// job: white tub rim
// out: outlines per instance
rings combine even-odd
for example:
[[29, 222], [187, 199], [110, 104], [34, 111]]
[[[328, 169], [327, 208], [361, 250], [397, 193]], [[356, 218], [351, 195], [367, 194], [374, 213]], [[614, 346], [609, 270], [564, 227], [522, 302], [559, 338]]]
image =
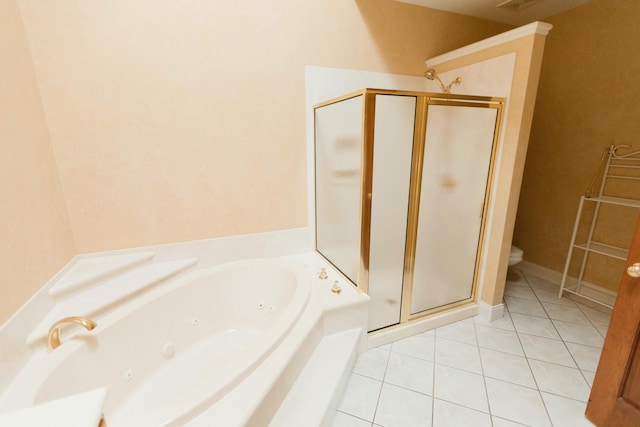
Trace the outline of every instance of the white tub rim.
[[[266, 335], [262, 336], [245, 350], [243, 355], [226, 364], [224, 369], [216, 369], [180, 396], [172, 398], [169, 405], [165, 405], [152, 414], [144, 413], [116, 425], [125, 426], [156, 425], [171, 425], [192, 417], [208, 406], [227, 390], [235, 386], [232, 382], [234, 378], [245, 377], [268, 356], [270, 350], [282, 341], [295, 325], [295, 321], [301, 316], [312, 294], [308, 273], [301, 267], [290, 262], [272, 258], [253, 258], [210, 266], [206, 266], [184, 274], [161, 288], [155, 289], [104, 316], [93, 331], [76, 335], [78, 339], [71, 338], [50, 354], [43, 349], [35, 354], [1, 397], [3, 412], [21, 409], [34, 404], [38, 392], [58, 366], [69, 356], [86, 344], [82, 336], [97, 336], [144, 306], [180, 288], [205, 277], [226, 270], [258, 265], [280, 266], [289, 270], [294, 274], [297, 285], [290, 303], [299, 308], [295, 311], [285, 311], [274, 323]], [[218, 377], [213, 381], [223, 384], [212, 392], [209, 382], [220, 372], [225, 372], [224, 382]], [[18, 398], [17, 406], [12, 409], [7, 400]], [[282, 331], [282, 335], [273, 337], [278, 331]]]

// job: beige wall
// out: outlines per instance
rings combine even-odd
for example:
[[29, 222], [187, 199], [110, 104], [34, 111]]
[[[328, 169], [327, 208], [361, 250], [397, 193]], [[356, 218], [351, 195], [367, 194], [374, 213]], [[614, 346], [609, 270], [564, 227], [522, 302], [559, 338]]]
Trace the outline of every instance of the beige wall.
[[117, 0], [105, 2], [65, 1], [21, 1], [45, 111], [78, 251], [87, 252], [307, 226], [304, 88], [304, 65], [313, 65], [419, 75], [424, 72], [424, 59], [506, 30], [507, 26], [387, 0], [269, 1], [185, 1]]
[[19, 7], [16, 0], [0, 1], [0, 104], [0, 214], [0, 325], [75, 254], [75, 249], [41, 103]]
[[0, 322], [4, 321], [76, 253], [81, 253], [307, 226], [304, 88], [304, 66], [311, 65], [418, 75], [424, 73], [424, 59], [504, 31], [508, 26], [387, 0], [270, 1], [185, 1], [117, 0], [105, 2], [8, 0], [0, 5], [0, 84], [0, 168], [3, 202], [0, 206], [0, 255], [4, 267], [0, 275]]
[[486, 224], [487, 230], [482, 247], [484, 263], [481, 277], [482, 285], [480, 300], [490, 306], [496, 306], [502, 303], [507, 272], [510, 243], [513, 231], [520, 188], [528, 144], [546, 37], [541, 34], [533, 34], [502, 43], [437, 65], [437, 69], [446, 72], [454, 71], [452, 75], [461, 75], [455, 69], [510, 54], [515, 54], [512, 82], [506, 96], [508, 100], [505, 123], [497, 168], [497, 176], [491, 184], [492, 199], [491, 212]]
[[[562, 272], [579, 200], [599, 167], [601, 153], [609, 144], [629, 144], [640, 150], [640, 91], [638, 43], [640, 39], [640, 2], [625, 0], [594, 0], [593, 2], [548, 19], [554, 27], [547, 40], [541, 77], [515, 230], [514, 242], [524, 250], [526, 260]], [[636, 212], [626, 213], [620, 211], [607, 214], [615, 220], [603, 224], [599, 234], [614, 244], [629, 244]], [[602, 258], [596, 261], [586, 280], [615, 289], [621, 277], [623, 262]], [[626, 187], [618, 195], [640, 198], [640, 192], [633, 193]]]

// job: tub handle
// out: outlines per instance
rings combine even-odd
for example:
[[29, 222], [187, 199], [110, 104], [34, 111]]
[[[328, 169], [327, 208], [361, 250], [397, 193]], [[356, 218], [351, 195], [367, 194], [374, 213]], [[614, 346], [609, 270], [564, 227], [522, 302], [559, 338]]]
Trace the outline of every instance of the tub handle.
[[331, 289], [332, 292], [338, 294], [340, 294], [342, 290], [338, 283], [338, 280], [335, 280]]
[[64, 324], [71, 323], [79, 324], [88, 330], [93, 330], [97, 326], [96, 322], [90, 319], [84, 317], [76, 316], [67, 317], [60, 320], [53, 324], [49, 330], [48, 337], [48, 351], [52, 351], [57, 348], [61, 344], [60, 339], [60, 329]]

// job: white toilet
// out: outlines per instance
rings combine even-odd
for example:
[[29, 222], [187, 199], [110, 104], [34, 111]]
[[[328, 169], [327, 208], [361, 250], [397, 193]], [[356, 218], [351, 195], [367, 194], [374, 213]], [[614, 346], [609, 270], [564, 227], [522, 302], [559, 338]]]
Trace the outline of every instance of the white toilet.
[[512, 245], [511, 247], [509, 260], [507, 265], [511, 266], [517, 264], [523, 260], [523, 250], [517, 247]]

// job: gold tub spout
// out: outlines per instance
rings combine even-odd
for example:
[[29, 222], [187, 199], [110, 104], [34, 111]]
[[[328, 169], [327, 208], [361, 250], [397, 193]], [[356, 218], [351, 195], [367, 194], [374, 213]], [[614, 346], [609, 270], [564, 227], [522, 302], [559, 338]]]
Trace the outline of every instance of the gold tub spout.
[[74, 323], [78, 324], [82, 326], [88, 330], [93, 330], [97, 326], [96, 322], [90, 319], [82, 317], [76, 316], [67, 317], [60, 320], [53, 324], [49, 330], [48, 337], [48, 350], [51, 351], [57, 348], [61, 344], [60, 339], [60, 329], [62, 325], [69, 323]]

